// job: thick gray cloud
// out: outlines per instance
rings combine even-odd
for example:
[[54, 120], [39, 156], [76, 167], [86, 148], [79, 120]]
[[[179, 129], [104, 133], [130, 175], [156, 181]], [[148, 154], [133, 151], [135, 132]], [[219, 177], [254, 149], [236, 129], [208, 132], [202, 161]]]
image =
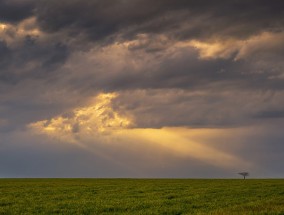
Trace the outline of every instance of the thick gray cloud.
[[0, 63], [0, 81], [7, 83], [16, 83], [25, 79], [30, 78], [30, 79], [43, 77], [44, 78], [48, 78], [49, 74], [55, 71], [57, 66], [63, 63], [67, 59], [68, 55], [68, 49], [65, 45], [58, 42], [54, 44], [52, 43], [44, 44], [38, 43], [36, 38], [32, 38], [31, 36], [27, 35], [24, 40], [22, 44], [15, 48], [10, 48], [3, 40], [0, 44], [0, 52], [2, 56]]
[[199, 37], [210, 37], [216, 35], [239, 37], [246, 37], [249, 35], [256, 34], [264, 30], [268, 31], [283, 30], [283, 2], [279, 0], [267, 1], [229, 1], [220, 0], [212, 2], [204, 1], [186, 1], [182, 0], [174, 1], [170, 0], [162, 1], [137, 0], [131, 1], [112, 0], [104, 1], [85, 1], [79, 0], [59, 2], [55, 1], [43, 1], [38, 5], [37, 14], [39, 22], [44, 30], [50, 31], [69, 30], [70, 35], [86, 33], [93, 39], [100, 39], [123, 32], [124, 36], [128, 38], [134, 36], [138, 33], [153, 33], [174, 32], [174, 36], [181, 39]]
[[1, 0], [0, 3], [0, 21], [9, 22], [13, 22], [11, 23], [18, 22], [33, 15], [33, 11], [35, 10], [35, 5], [33, 0], [25, 0], [21, 1], [17, 0]]
[[121, 113], [131, 113], [135, 116], [138, 127], [153, 127], [158, 128], [166, 126], [174, 126], [204, 127], [238, 127], [257, 123], [271, 119], [283, 119], [283, 115], [284, 103], [281, 98], [283, 97], [283, 92], [274, 93], [270, 92], [265, 93], [246, 90], [227, 89], [222, 92], [218, 89], [210, 88], [197, 91], [177, 90], [167, 90], [163, 89], [157, 90], [146, 90], [130, 91], [123, 93], [113, 101], [113, 107], [114, 109]]

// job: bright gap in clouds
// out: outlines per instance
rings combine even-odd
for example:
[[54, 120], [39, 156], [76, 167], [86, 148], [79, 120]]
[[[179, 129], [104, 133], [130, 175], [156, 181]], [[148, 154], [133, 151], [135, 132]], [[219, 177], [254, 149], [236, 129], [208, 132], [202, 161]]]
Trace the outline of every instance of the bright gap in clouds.
[[[112, 100], [120, 95], [116, 93], [101, 93], [89, 102], [89, 106], [74, 109], [73, 111], [61, 115], [54, 118], [36, 122], [29, 125], [29, 127], [34, 133], [39, 134], [62, 141], [60, 142], [74, 144], [92, 153], [96, 156], [102, 157], [129, 169], [136, 169], [135, 164], [135, 159], [130, 162], [123, 158], [118, 158], [112, 157], [111, 148], [127, 154], [136, 154], [140, 160], [150, 166], [155, 166], [159, 168], [159, 165], [164, 166], [170, 165], [166, 156], [174, 157], [181, 159], [192, 159], [197, 160], [208, 165], [232, 171], [237, 169], [238, 167], [251, 168], [252, 164], [224, 150], [215, 148], [206, 143], [198, 142], [199, 137], [209, 137], [224, 133], [223, 129], [193, 129], [182, 127], [169, 127], [157, 129], [143, 128], [135, 128], [135, 118], [123, 115], [115, 111], [112, 107]], [[159, 156], [148, 157], [148, 150], [156, 150], [157, 154], [164, 153], [163, 157]]]

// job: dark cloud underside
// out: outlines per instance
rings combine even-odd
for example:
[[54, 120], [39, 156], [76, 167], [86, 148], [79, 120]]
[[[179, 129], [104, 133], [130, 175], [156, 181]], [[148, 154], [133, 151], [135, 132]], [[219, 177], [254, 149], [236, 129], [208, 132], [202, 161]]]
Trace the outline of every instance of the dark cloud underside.
[[59, 2], [55, 1], [43, 1], [38, 5], [37, 16], [43, 30], [52, 31], [50, 32], [69, 30], [70, 35], [85, 33], [89, 35], [91, 39], [101, 39], [121, 32], [128, 39], [134, 36], [138, 33], [167, 33], [176, 38], [182, 39], [195, 38], [207, 38], [215, 35], [221, 36], [246, 37], [264, 31], [275, 31], [282, 30], [283, 16], [283, 1], [268, 1], [264, 0], [260, 1], [225, 1], [221, 0], [215, 1], [185, 1], [181, 0], [175, 1], [168, 0], [164, 1], [135, 0], [133, 1], [110, 0], [104, 1], [85, 1], [79, 0]]
[[13, 23], [18, 22], [33, 15], [33, 11], [35, 10], [35, 4], [33, 1], [27, 0], [22, 1], [18, 0], [1, 0], [0, 3], [0, 21], [8, 22], [12, 22]]

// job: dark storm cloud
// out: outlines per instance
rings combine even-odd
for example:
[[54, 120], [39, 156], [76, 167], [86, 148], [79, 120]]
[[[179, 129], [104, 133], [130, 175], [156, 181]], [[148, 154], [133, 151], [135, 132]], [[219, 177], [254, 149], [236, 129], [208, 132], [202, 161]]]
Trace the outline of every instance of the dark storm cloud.
[[214, 36], [222, 36], [245, 37], [256, 34], [262, 31], [282, 31], [284, 18], [283, 7], [284, 9], [283, 1], [279, 0], [268, 1], [264, 0], [238, 1], [226, 1], [222, 0], [214, 1], [207, 1], [161, 0], [156, 1], [144, 0], [122, 1], [123, 0], [91, 1], [80, 0], [66, 1], [60, 1], [52, 0], [50, 1], [42, 1], [38, 4], [37, 11], [37, 17], [42, 29], [50, 32], [63, 31], [68, 31], [70, 35], [76, 35], [85, 33], [92, 39], [101, 39], [118, 33], [122, 33], [124, 37], [129, 39], [140, 33], [167, 33], [176, 38], [184, 39], [191, 38], [206, 38]]
[[[264, 31], [274, 31], [281, 30], [283, 21], [282, 1], [223, 1], [219, 0], [214, 2], [202, 1], [186, 1], [182, 0], [174, 1], [169, 0], [161, 1], [137, 0], [131, 1], [112, 0], [102, 1], [86, 1], [82, 0], [64, 1], [40, 1], [34, 4], [35, 13], [38, 23], [43, 31], [55, 33], [61, 32], [60, 41], [53, 41], [45, 44], [38, 43], [36, 39], [27, 35], [25, 44], [20, 46], [13, 50], [6, 45], [5, 40], [0, 43], [1, 66], [1, 79], [7, 82], [15, 82], [26, 78], [39, 77], [45, 78], [51, 75], [40, 71], [53, 71], [57, 68], [52, 66], [65, 62], [69, 54], [68, 49], [71, 44], [64, 45], [61, 41], [78, 40], [83, 43], [86, 38], [78, 36], [82, 34], [87, 34], [91, 40], [104, 39], [109, 36], [121, 34], [124, 39], [134, 39], [140, 33], [166, 34], [175, 40], [191, 38], [204, 38], [229, 36], [234, 37], [246, 37]], [[182, 57], [174, 59], [165, 59], [161, 61], [159, 68], [146, 68], [138, 74], [127, 70], [116, 74], [112, 74], [103, 80], [99, 79], [102, 74], [98, 74], [90, 87], [97, 89], [111, 90], [137, 88], [192, 88], [214, 82], [232, 82], [237, 86], [257, 86], [261, 88], [282, 88], [282, 81], [278, 79], [271, 79], [271, 73], [259, 74], [251, 73], [254, 69], [249, 67], [250, 62], [236, 62], [231, 58], [223, 60], [218, 59], [208, 60], [199, 60], [196, 53], [188, 53], [185, 49]], [[24, 71], [14, 73], [19, 69], [15, 68], [9, 69], [11, 62], [17, 67]], [[25, 4], [14, 0], [8, 5], [16, 5]], [[32, 64], [36, 65], [31, 69], [24, 69], [26, 64]], [[26, 5], [31, 5], [31, 1], [25, 1]], [[164, 49], [154, 49], [149, 50], [160, 51]], [[137, 48], [148, 50], [142, 46]]]
[[[105, 40], [109, 43], [124, 40], [137, 39], [137, 34], [146, 33], [152, 35], [165, 35], [173, 41], [188, 39], [210, 40], [212, 38], [228, 38], [245, 39], [253, 35], [268, 31], [279, 34], [283, 29], [283, 1], [226, 1], [220, 0], [212, 2], [204, 1], [185, 1], [181, 0], [175, 1], [168, 0], [162, 1], [137, 0], [131, 1], [112, 0], [102, 1], [86, 1], [82, 0], [60, 1], [50, 0], [52, 1], [39, 1], [36, 6], [36, 17], [41, 30], [51, 34], [58, 33], [67, 41], [73, 40], [69, 45], [74, 45], [74, 41], [88, 44], [88, 48], [92, 48], [88, 41], [96, 41], [98, 45], [106, 45], [100, 40]], [[111, 91], [128, 89], [147, 88], [172, 88], [193, 89], [217, 83], [227, 87], [231, 85], [235, 88], [276, 89], [283, 89], [283, 80], [278, 78], [271, 78], [282, 73], [283, 65], [278, 66], [281, 61], [279, 57], [284, 50], [278, 47], [269, 51], [275, 54], [265, 55], [268, 51], [264, 50], [251, 54], [255, 57], [249, 61], [240, 60], [234, 61], [235, 54], [225, 59], [213, 59], [209, 60], [199, 59], [197, 52], [193, 53], [187, 49], [183, 50], [180, 57], [171, 60], [165, 55], [163, 60], [156, 59], [160, 63], [159, 67], [147, 67], [147, 65], [138, 72], [133, 73], [130, 67], [116, 73], [106, 70], [94, 71], [96, 78], [91, 81], [91, 77], [83, 74], [78, 74], [69, 83], [76, 88], [81, 82], [90, 89]], [[140, 49], [146, 51], [145, 55], [152, 54], [148, 52], [160, 52], [174, 44], [165, 42], [164, 47], [150, 47], [149, 44], [128, 47], [133, 54]], [[255, 68], [251, 67], [260, 59], [264, 62], [268, 62], [266, 68]], [[268, 70], [263, 73], [257, 73], [256, 70]], [[272, 71], [271, 65], [278, 71]], [[42, 65], [49, 65], [48, 61]], [[73, 47], [73, 52], [78, 47]], [[150, 41], [155, 39], [150, 37]]]
[[[27, 35], [23, 35], [23, 38], [18, 39], [15, 43], [11, 45], [4, 41], [0, 41], [0, 119], [6, 123], [0, 123], [0, 132], [8, 132], [23, 127], [29, 123], [40, 119], [52, 116], [61, 112], [64, 106], [63, 101], [67, 101], [65, 97], [54, 103], [50, 100], [56, 100], [60, 97], [62, 92], [65, 91], [65, 87], [58, 86], [54, 80], [59, 76], [58, 70], [64, 63], [67, 59], [70, 53], [69, 48], [59, 41], [51, 41], [53, 40], [42, 41], [37, 37]], [[54, 94], [51, 98], [50, 94]]]
[[159, 128], [167, 126], [173, 127], [186, 126], [198, 128], [211, 127], [211, 128], [222, 127], [238, 127], [261, 122], [270, 119], [282, 119], [282, 111], [272, 111], [278, 108], [283, 107], [284, 103], [281, 98], [283, 97], [283, 92], [278, 94], [259, 92], [253, 90], [227, 89], [220, 90], [217, 86], [210, 89], [188, 90], [168, 89], [128, 91], [120, 94], [113, 102], [113, 109], [122, 114], [127, 113], [131, 113], [135, 118], [136, 127], [149, 128], [147, 127]]
[[[260, 89], [265, 90], [280, 90], [284, 87], [282, 78], [271, 78], [271, 76], [277, 76], [283, 70], [259, 72], [254, 72], [257, 70], [251, 67], [251, 64], [243, 60], [236, 61], [231, 58], [227, 59], [200, 59], [197, 52], [189, 48], [181, 48], [175, 51], [175, 55], [171, 54], [159, 54], [143, 53], [142, 56], [151, 56], [153, 60], [149, 61], [141, 67], [136, 68], [127, 62], [133, 62], [139, 64], [139, 60], [132, 56], [125, 58], [123, 66], [115, 62], [115, 59], [109, 61], [116, 67], [108, 68], [108, 63], [102, 66], [99, 62], [87, 62], [83, 61], [79, 63], [85, 68], [84, 65], [89, 64], [90, 66], [85, 70], [85, 74], [81, 74], [78, 78], [77, 68], [73, 73], [74, 77], [70, 76], [70, 84], [75, 85], [79, 82], [84, 82], [84, 86], [91, 89], [110, 91], [136, 89], [173, 89], [171, 88], [192, 90], [205, 89], [210, 89], [216, 87], [226, 89], [251, 89], [256, 90]], [[97, 66], [97, 70], [92, 69]], [[140, 56], [141, 52], [136, 55]], [[125, 56], [121, 56], [122, 60]], [[71, 68], [73, 64], [71, 61]]]
[[35, 5], [33, 1], [31, 0], [22, 0], [24, 1], [18, 0], [0, 0], [0, 22], [10, 22], [15, 23], [13, 22], [18, 22], [33, 15], [33, 12], [35, 8]]
[[48, 78], [52, 72], [55, 72], [57, 66], [58, 66], [65, 62], [69, 54], [68, 47], [60, 42], [50, 43], [45, 44], [37, 41], [37, 39], [27, 35], [24, 40], [21, 44], [14, 48], [9, 47], [5, 41], [0, 41], [0, 82], [4, 82], [6, 84], [12, 83], [14, 84], [25, 79], [30, 78]]

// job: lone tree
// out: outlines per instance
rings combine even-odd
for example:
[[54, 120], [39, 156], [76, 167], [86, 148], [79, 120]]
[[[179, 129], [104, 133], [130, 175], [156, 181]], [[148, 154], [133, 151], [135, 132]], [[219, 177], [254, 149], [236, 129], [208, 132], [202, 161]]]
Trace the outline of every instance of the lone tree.
[[246, 179], [246, 176], [249, 176], [249, 173], [247, 172], [241, 172], [237, 174], [244, 176], [243, 177], [243, 179]]

